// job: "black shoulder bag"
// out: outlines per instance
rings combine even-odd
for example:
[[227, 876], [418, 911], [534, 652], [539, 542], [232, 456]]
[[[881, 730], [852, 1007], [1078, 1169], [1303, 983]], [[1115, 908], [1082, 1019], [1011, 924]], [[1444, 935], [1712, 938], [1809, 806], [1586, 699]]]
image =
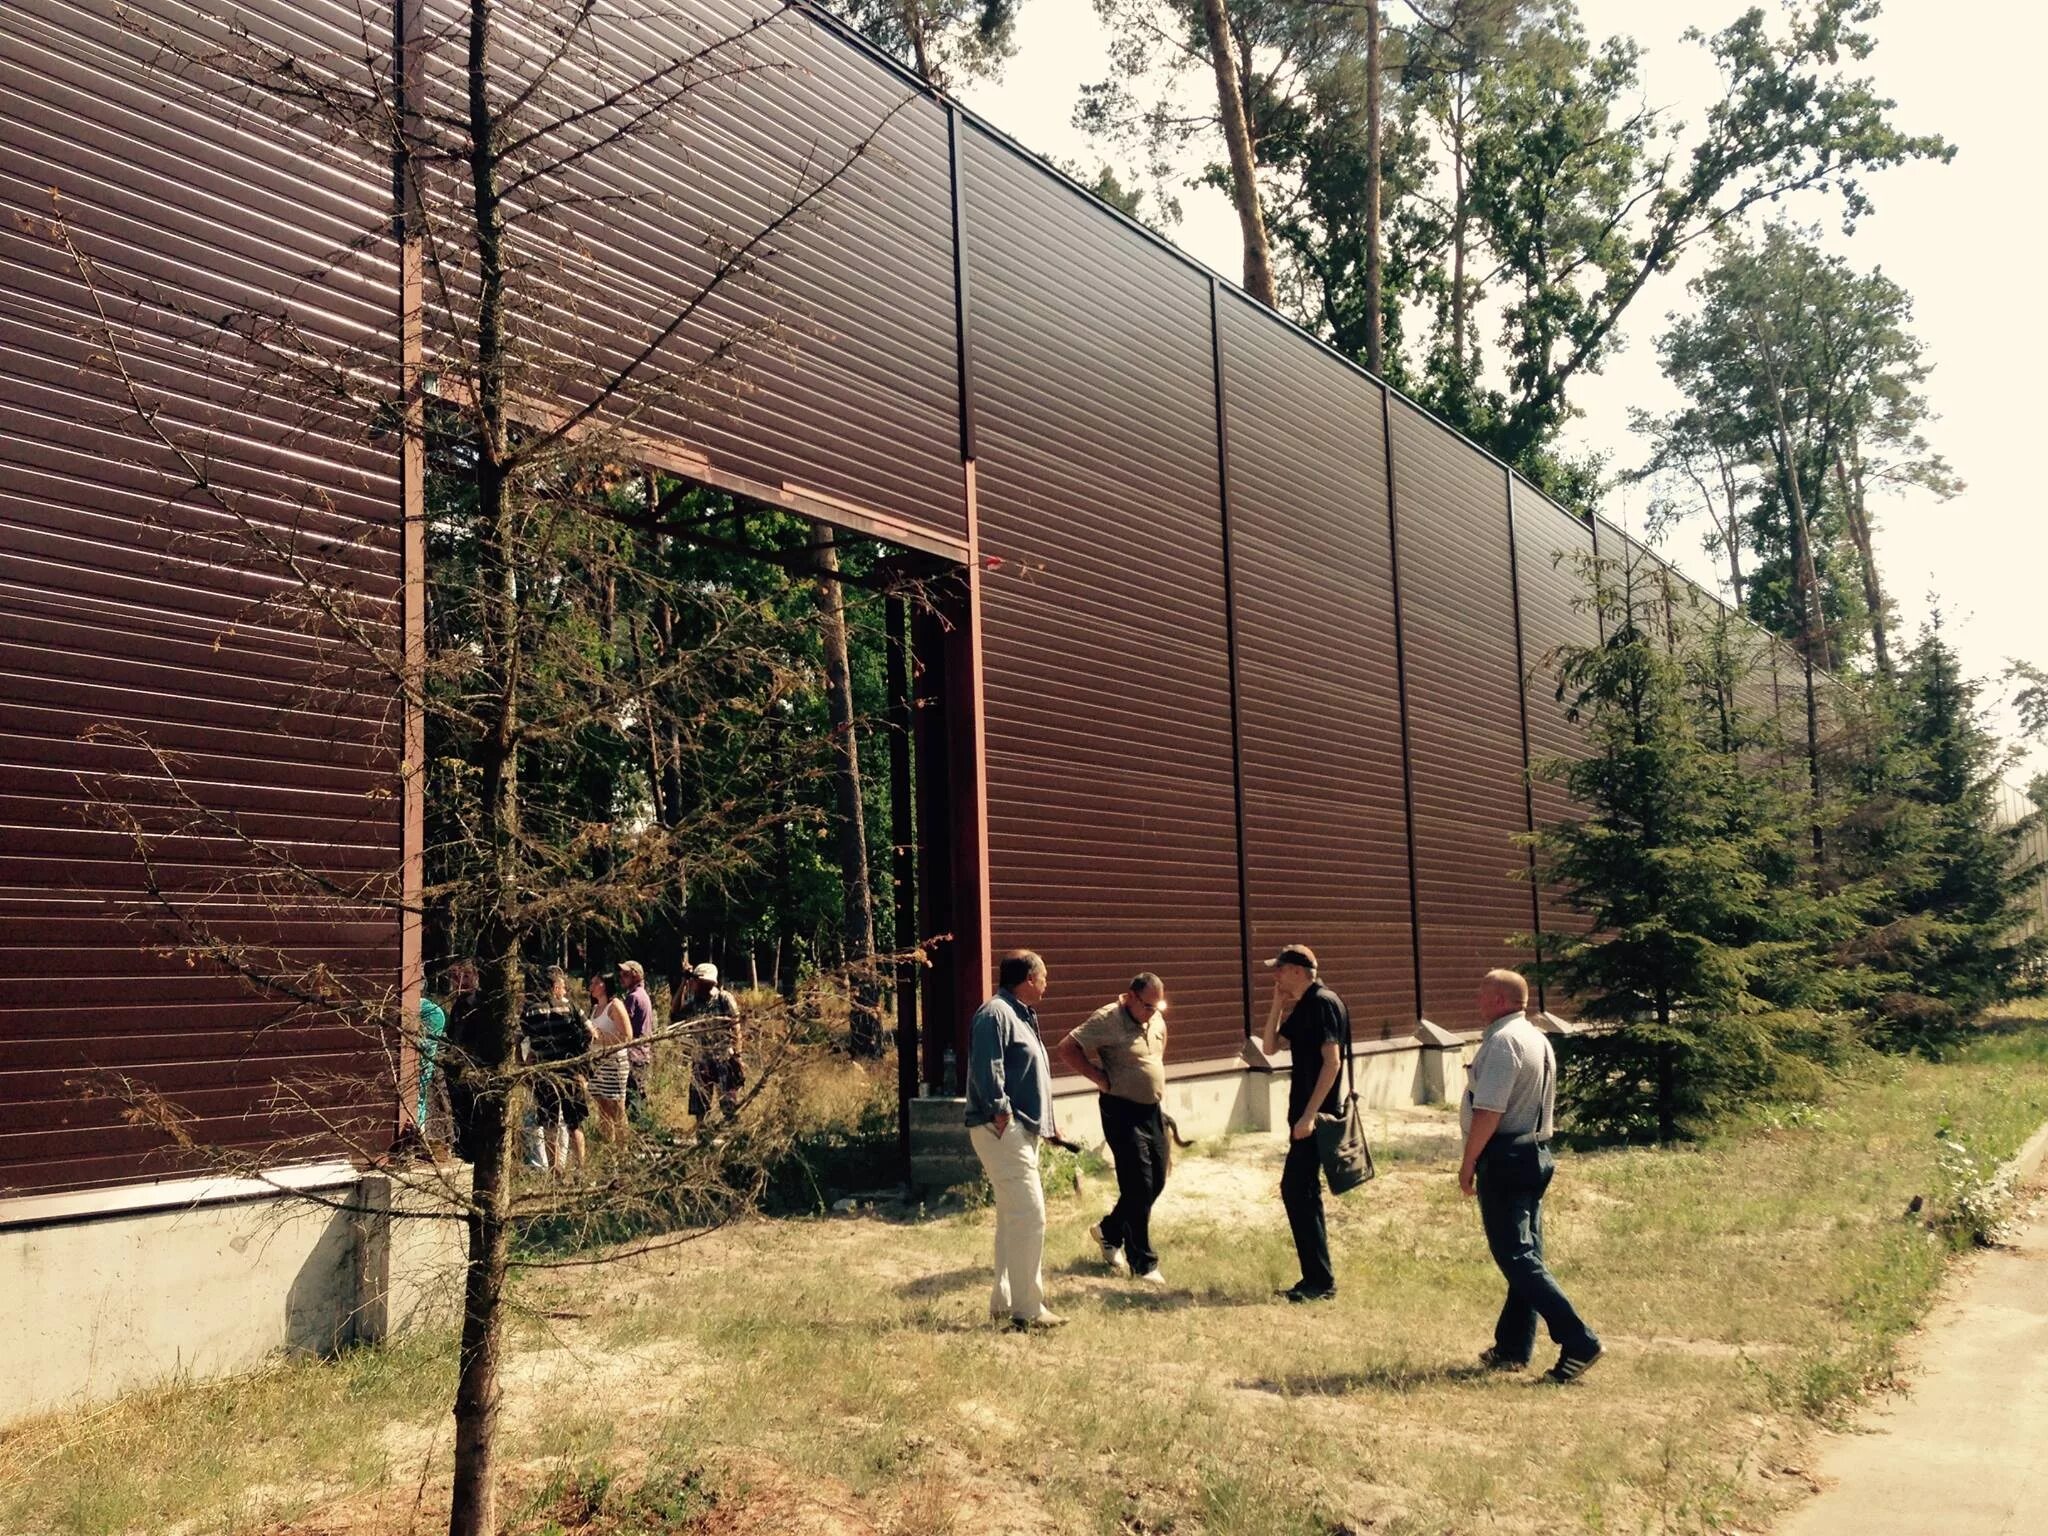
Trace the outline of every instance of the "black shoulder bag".
[[1314, 1130], [1320, 1162], [1332, 1193], [1340, 1196], [1375, 1178], [1376, 1170], [1363, 1129], [1362, 1116], [1355, 1087], [1350, 1020], [1346, 1010], [1343, 1046], [1347, 1089], [1340, 1114], [1317, 1113]]

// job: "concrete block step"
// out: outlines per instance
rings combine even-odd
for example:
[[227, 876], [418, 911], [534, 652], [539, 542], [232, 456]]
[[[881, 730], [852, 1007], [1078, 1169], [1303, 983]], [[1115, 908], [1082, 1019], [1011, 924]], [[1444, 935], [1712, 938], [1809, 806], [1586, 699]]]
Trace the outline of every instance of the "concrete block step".
[[920, 1189], [935, 1189], [976, 1182], [986, 1177], [977, 1159], [937, 1158], [914, 1158], [912, 1166], [912, 1183]]

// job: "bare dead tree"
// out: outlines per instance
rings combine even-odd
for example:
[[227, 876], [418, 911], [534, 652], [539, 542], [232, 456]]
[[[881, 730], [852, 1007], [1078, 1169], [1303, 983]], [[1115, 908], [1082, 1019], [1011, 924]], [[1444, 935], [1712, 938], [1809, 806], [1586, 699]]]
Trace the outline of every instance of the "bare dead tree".
[[[767, 860], [789, 816], [791, 777], [821, 769], [767, 749], [794, 678], [785, 622], [738, 594], [672, 578], [644, 552], [672, 528], [646, 465], [665, 424], [743, 393], [758, 358], [801, 344], [801, 317], [773, 283], [781, 243], [830, 209], [894, 115], [794, 156], [777, 203], [744, 228], [707, 227], [666, 290], [607, 277], [602, 244], [628, 218], [676, 211], [637, 175], [636, 147], [677, 132], [724, 132], [702, 105], [749, 75], [788, 68], [767, 42], [802, 19], [773, 1], [733, 31], [679, 34], [672, 11], [631, 0], [405, 0], [364, 7], [357, 38], [316, 43], [262, 15], [198, 11], [129, 22], [168, 92], [261, 116], [297, 154], [392, 167], [397, 206], [389, 228], [365, 228], [308, 283], [400, 274], [406, 299], [388, 331], [344, 337], [303, 323], [292, 301], [227, 314], [107, 269], [90, 226], [57, 202], [42, 231], [93, 299], [87, 339], [169, 528], [261, 589], [232, 623], [293, 641], [301, 712], [343, 721], [336, 735], [382, 773], [361, 811], [366, 826], [390, 826], [393, 805], [431, 786], [439, 829], [422, 889], [409, 892], [388, 859], [352, 869], [209, 794], [173, 753], [111, 723], [98, 740], [126, 766], [90, 777], [94, 811], [131, 840], [146, 886], [134, 914], [163, 952], [235, 977], [291, 1021], [341, 1022], [373, 1045], [385, 1087], [409, 1099], [428, 1044], [401, 979], [297, 952], [285, 935], [368, 915], [393, 924], [441, 911], [475, 957], [476, 983], [437, 1049], [471, 1167], [389, 1160], [391, 1123], [358, 1071], [274, 1082], [269, 1110], [305, 1127], [303, 1143], [382, 1160], [466, 1230], [450, 1533], [494, 1533], [508, 1276], [521, 1264], [577, 1261], [517, 1246], [539, 1229], [586, 1238], [644, 1225], [679, 1241], [747, 1206], [787, 1134], [771, 1087], [807, 1038], [787, 1019], [762, 1020], [771, 1048], [718, 1142], [666, 1137], [573, 1186], [521, 1179], [516, 1102], [534, 1080], [599, 1062], [603, 1044], [568, 1062], [531, 1063], [520, 1052], [531, 964], [573, 926], [621, 932], [675, 891], [679, 869], [708, 880]], [[395, 531], [386, 512], [352, 513], [318, 483], [252, 492], [224, 439], [240, 425], [287, 421], [363, 464], [366, 486], [393, 464], [426, 494]], [[281, 1150], [211, 1145], [172, 1096], [140, 1083], [99, 1086], [207, 1166], [258, 1174]], [[437, 546], [425, 642], [393, 623], [394, 579], [346, 551], [395, 551], [395, 532]], [[596, 761], [646, 761], [645, 775], [600, 813], [549, 797], [598, 746]], [[181, 413], [146, 361], [166, 346], [237, 396], [233, 410]], [[706, 795], [704, 814], [675, 813], [681, 779], [731, 777], [733, 761], [779, 764], [780, 783]], [[621, 610], [660, 616], [661, 642], [621, 665], [614, 630]], [[653, 1043], [687, 1045], [690, 1025], [672, 1025]], [[873, 985], [872, 930], [856, 955]]]

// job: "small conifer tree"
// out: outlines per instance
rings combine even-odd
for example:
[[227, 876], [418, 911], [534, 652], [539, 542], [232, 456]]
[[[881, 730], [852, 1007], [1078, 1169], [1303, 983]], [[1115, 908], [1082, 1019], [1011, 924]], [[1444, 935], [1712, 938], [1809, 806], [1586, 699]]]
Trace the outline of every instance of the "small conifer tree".
[[1561, 697], [1586, 732], [1587, 756], [1541, 767], [1564, 783], [1583, 813], [1539, 830], [1535, 837], [1541, 871], [1589, 921], [1586, 933], [1565, 939], [1539, 967], [1547, 986], [1573, 998], [1582, 1018], [1616, 1025], [1569, 1053], [1565, 1083], [1574, 1129], [1595, 1138], [1676, 1138], [1732, 1103], [1780, 1084], [1803, 1042], [1822, 1034], [1833, 999], [1817, 951], [1839, 914], [1800, 877], [1801, 820], [1765, 771], [1745, 765], [1739, 709], [1728, 690], [1700, 688], [1700, 677], [1726, 661], [1698, 655], [1699, 635], [1653, 635], [1624, 616], [1599, 644], [1563, 649], [1555, 659]]
[[1979, 684], [1966, 676], [1935, 618], [1909, 654], [1899, 685], [1898, 732], [1908, 776], [1904, 792], [1916, 856], [1896, 864], [1886, 885], [1885, 921], [1898, 932], [1894, 972], [1900, 984], [1871, 999], [1879, 1036], [1893, 1044], [1929, 1049], [2026, 985], [2043, 954], [2043, 939], [2026, 928], [2030, 904], [2042, 867], [2021, 853], [2034, 816], [2001, 826], [1996, 795], [2005, 752], [1984, 721]]

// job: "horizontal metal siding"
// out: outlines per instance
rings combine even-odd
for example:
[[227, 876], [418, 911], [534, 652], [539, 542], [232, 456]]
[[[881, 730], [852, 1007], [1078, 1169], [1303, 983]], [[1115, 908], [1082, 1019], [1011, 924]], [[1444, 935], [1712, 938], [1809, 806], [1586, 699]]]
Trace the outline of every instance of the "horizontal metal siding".
[[1468, 1027], [1476, 984], [1483, 971], [1526, 958], [1510, 941], [1533, 927], [1526, 851], [1515, 840], [1527, 827], [1505, 478], [1501, 467], [1403, 401], [1392, 406], [1394, 486], [1415, 809], [1423, 1013], [1444, 1028]]
[[[163, 841], [155, 875], [185, 915], [230, 939], [325, 962], [360, 983], [396, 981], [398, 924], [369, 901], [297, 908], [230, 894], [258, 870], [236, 838], [262, 837], [318, 872], [380, 883], [397, 874], [396, 703], [373, 661], [310, 611], [278, 611], [291, 586], [251, 558], [248, 526], [284, 543], [383, 636], [396, 624], [397, 563], [395, 445], [362, 446], [353, 426], [221, 350], [218, 318], [259, 311], [287, 321], [314, 346], [394, 352], [397, 271], [386, 250], [388, 168], [315, 145], [262, 103], [242, 104], [201, 69], [178, 78], [151, 63], [160, 35], [182, 48], [225, 40], [216, 22], [173, 0], [128, 6], [33, 0], [0, 10], [0, 907], [0, 1193], [91, 1185], [177, 1171], [161, 1130], [125, 1122], [113, 1075], [168, 1096], [197, 1140], [257, 1150], [291, 1140], [293, 1155], [336, 1146], [335, 1127], [390, 1124], [389, 1065], [357, 1029], [317, 1015], [293, 1018], [228, 976], [187, 965], [154, 919], [133, 841], [88, 814], [93, 789], [148, 815], [149, 790], [116, 782], [157, 772], [146, 750], [87, 735], [113, 724], [177, 755], [184, 791], [227, 826]], [[56, 191], [73, 237], [94, 262], [120, 354], [166, 432], [197, 448], [235, 516], [181, 489], [176, 459], [144, 435], [108, 367], [92, 294], [69, 257], [38, 232]], [[359, 48], [359, 14], [341, 0], [241, 7], [254, 34], [337, 55]]]
[[[1535, 820], [1539, 829], [1577, 815], [1576, 805], [1558, 776], [1544, 771], [1546, 761], [1577, 760], [1587, 755], [1587, 731], [1567, 717], [1568, 701], [1561, 696], [1560, 659], [1565, 648], [1595, 646], [1601, 638], [1593, 604], [1592, 531], [1587, 523], [1562, 509], [1518, 478], [1512, 491], [1526, 698], [1532, 772], [1531, 793]], [[1589, 925], [1553, 882], [1539, 883], [1539, 909], [1544, 933], [1583, 933]]]
[[1134, 236], [1103, 211], [976, 131], [963, 137], [981, 555], [993, 946], [1039, 949], [1053, 973], [1044, 1017], [1057, 1038], [1146, 967], [1164, 975], [1172, 995], [1172, 1055], [1183, 1060], [1234, 1052], [1244, 1027], [1224, 564], [1207, 287], [1195, 274]]
[[1347, 1000], [1359, 1039], [1407, 1034], [1418, 1019], [1415, 995], [1394, 600], [1381, 392], [1370, 380], [1309, 346], [1248, 301], [1231, 294], [1220, 310], [1229, 448], [1229, 499], [1252, 951], [1266, 957], [1290, 941], [1313, 947], [1328, 981]]
[[[523, 361], [535, 392], [571, 409], [687, 313], [687, 323], [649, 359], [632, 399], [630, 427], [764, 486], [823, 493], [960, 542], [965, 536], [965, 486], [960, 456], [950, 183], [945, 115], [939, 106], [796, 10], [764, 0], [692, 0], [688, 7], [599, 6], [585, 27], [607, 58], [601, 79], [580, 50], [528, 107], [524, 123], [592, 109], [601, 96], [701, 53], [705, 62], [630, 100], [673, 103], [550, 180], [556, 205], [515, 230], [517, 293], [538, 349]], [[447, 36], [450, 5], [429, 0], [429, 99], [454, 104], [462, 91], [463, 33]], [[554, 51], [547, 37], [520, 29], [527, 18], [502, 15], [505, 54], [529, 70]], [[865, 144], [843, 178], [763, 243], [751, 243]], [[614, 130], [624, 111], [599, 111], [558, 146]], [[429, 310], [434, 346], [468, 287], [457, 279], [454, 311]], [[720, 262], [752, 245], [745, 272], [721, 278]]]

